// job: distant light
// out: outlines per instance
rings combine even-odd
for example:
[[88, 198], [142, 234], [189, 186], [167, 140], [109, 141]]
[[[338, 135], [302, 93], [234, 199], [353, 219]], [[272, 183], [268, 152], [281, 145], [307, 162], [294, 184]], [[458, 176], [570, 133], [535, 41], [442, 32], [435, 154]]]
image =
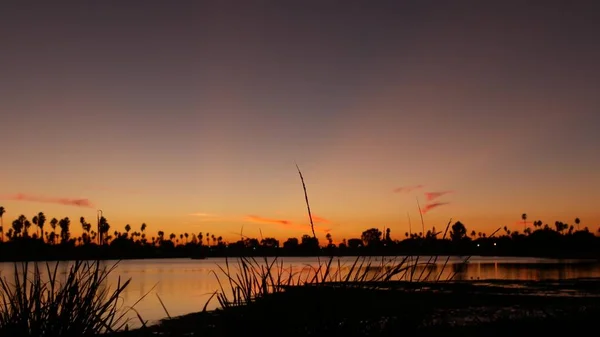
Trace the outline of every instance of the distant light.
[[496, 244], [498, 243], [494, 243], [494, 246], [498, 245]]
[[478, 242], [477, 247], [480, 247], [480, 244]]

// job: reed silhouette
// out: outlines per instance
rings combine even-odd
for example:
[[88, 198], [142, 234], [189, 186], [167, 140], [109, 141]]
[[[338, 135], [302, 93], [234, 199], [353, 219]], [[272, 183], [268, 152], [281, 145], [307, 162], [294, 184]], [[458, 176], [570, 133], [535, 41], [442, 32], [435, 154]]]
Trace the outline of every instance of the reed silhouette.
[[0, 277], [0, 336], [92, 336], [122, 330], [130, 320], [125, 317], [128, 310], [136, 310], [132, 307], [124, 308], [119, 298], [131, 280], [123, 281], [119, 278], [116, 284], [107, 285], [107, 277], [118, 265], [104, 266], [99, 262], [76, 261], [68, 269], [64, 275], [60, 272], [58, 263], [41, 265], [37, 263], [15, 263], [13, 277]]

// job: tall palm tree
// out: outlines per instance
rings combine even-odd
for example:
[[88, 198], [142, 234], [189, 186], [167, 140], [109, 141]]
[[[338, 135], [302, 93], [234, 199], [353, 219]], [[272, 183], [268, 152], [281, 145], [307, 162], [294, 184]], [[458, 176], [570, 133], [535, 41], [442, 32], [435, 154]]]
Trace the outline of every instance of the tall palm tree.
[[126, 237], [130, 236], [129, 235], [130, 229], [131, 231], [131, 226], [128, 224], [126, 224], [125, 229], [126, 233]]
[[67, 216], [59, 221], [59, 225], [61, 229], [61, 234], [60, 232], [61, 239], [61, 243], [66, 243], [69, 241], [70, 237], [69, 226], [70, 228], [70, 220]]
[[141, 232], [144, 233], [144, 232], [147, 227], [146, 223], [142, 223], [141, 228]]
[[21, 219], [15, 219], [12, 223], [12, 227], [13, 233], [12, 237], [14, 238], [19, 237], [22, 232], [24, 225], [24, 223], [19, 220]]
[[105, 217], [101, 216], [99, 220], [99, 243], [104, 244], [107, 238], [110, 227], [110, 226]]
[[29, 229], [31, 226], [31, 222], [29, 220], [25, 220], [24, 225], [25, 229], [24, 233], [25, 233], [28, 238], [29, 236]]
[[38, 226], [38, 217], [36, 214], [32, 219], [33, 224], [37, 226]]
[[58, 221], [56, 218], [52, 218], [50, 222], [50, 223], [52, 229], [52, 233], [50, 237], [51, 237], [52, 244], [56, 243], [55, 242], [56, 234], [56, 227], [58, 223]]
[[83, 216], [79, 218], [82, 229], [85, 235], [84, 238], [84, 243], [86, 244], [90, 242], [90, 234], [89, 232], [91, 228], [91, 225], [87, 223], [84, 217]]
[[3, 216], [5, 213], [5, 208], [2, 206], [0, 206], [0, 242], [4, 242], [4, 237], [3, 220]]
[[39, 212], [37, 216], [38, 220], [38, 222], [37, 224], [40, 229], [40, 236], [43, 242], [44, 240], [44, 226], [46, 222], [46, 217], [44, 213], [43, 212]]
[[524, 212], [521, 216], [522, 219], [524, 223], [524, 230], [527, 226], [526, 227], [527, 214], [525, 213]]
[[579, 217], [575, 218], [575, 224], [577, 225], [577, 229], [579, 232], [580, 226], [579, 228], [580, 223], [580, 219], [578, 218]]
[[31, 223], [27, 223], [29, 222], [26, 217], [22, 214], [18, 217], [17, 221], [19, 221], [21, 230], [22, 230], [22, 236], [28, 237], [28, 227], [31, 226]]

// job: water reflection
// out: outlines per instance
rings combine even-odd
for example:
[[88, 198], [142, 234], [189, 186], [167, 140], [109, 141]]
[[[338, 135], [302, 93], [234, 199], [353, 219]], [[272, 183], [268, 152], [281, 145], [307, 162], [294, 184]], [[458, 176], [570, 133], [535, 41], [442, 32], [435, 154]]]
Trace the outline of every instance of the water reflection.
[[[217, 275], [224, 282], [224, 276], [217, 265], [225, 266], [225, 259], [216, 258], [204, 260], [178, 259], [150, 260], [122, 260], [107, 281], [109, 286], [114, 286], [119, 278], [123, 281], [131, 278], [131, 283], [123, 294], [124, 306], [131, 305], [144, 295], [149, 295], [135, 307], [145, 320], [153, 322], [166, 316], [157, 298], [158, 294], [168, 310], [170, 315], [174, 316], [202, 310], [212, 293], [219, 289]], [[397, 279], [412, 280], [445, 280], [451, 278], [458, 280], [482, 280], [487, 279], [532, 280], [561, 279], [600, 277], [600, 269], [598, 263], [585, 263], [573, 260], [559, 260], [528, 258], [516, 258], [472, 257], [467, 264], [460, 263], [465, 259], [458, 257], [440, 257], [435, 260], [427, 258], [408, 261], [417, 264], [417, 268], [410, 268], [398, 275]], [[318, 265], [317, 258], [284, 258], [284, 266], [297, 275], [310, 274]], [[339, 271], [337, 257], [332, 265], [332, 273], [343, 275], [349, 271], [355, 258], [345, 257], [339, 259]], [[390, 258], [372, 258], [372, 265], [380, 268], [372, 268], [368, 273], [378, 273], [388, 265]], [[0, 275], [11, 280], [15, 266], [11, 263], [0, 263]], [[65, 276], [73, 262], [61, 262], [58, 267], [58, 272]], [[103, 266], [111, 267], [117, 261], [103, 261]], [[219, 305], [214, 300], [208, 305], [208, 309], [214, 309]], [[235, 262], [231, 271], [235, 272]], [[46, 276], [44, 264], [42, 270]]]

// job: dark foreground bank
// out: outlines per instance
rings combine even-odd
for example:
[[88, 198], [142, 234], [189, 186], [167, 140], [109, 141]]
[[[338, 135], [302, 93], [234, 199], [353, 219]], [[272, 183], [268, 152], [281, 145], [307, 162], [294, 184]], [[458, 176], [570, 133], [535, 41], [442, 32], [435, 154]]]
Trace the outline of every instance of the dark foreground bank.
[[595, 320], [600, 314], [600, 279], [581, 279], [571, 281], [518, 283], [505, 281], [483, 282], [446, 282], [410, 284], [406, 282], [328, 284], [289, 287], [282, 292], [271, 294], [252, 303], [211, 312], [203, 312], [165, 320], [158, 325], [117, 334], [121, 336], [149, 336], [158, 334], [166, 336], [231, 336], [250, 335], [273, 336], [383, 336], [400, 335], [423, 336], [504, 336], [509, 333], [557, 334], [582, 330], [596, 331], [597, 327]]

